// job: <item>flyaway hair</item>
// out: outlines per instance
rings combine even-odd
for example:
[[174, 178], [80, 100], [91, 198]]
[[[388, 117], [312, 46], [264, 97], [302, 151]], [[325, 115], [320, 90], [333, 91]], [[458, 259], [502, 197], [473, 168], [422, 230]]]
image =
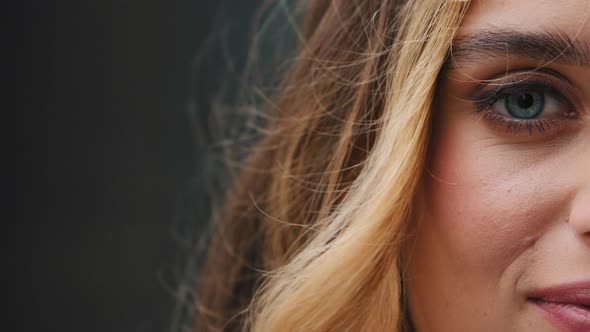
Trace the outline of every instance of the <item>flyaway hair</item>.
[[245, 331], [268, 332], [301, 331], [404, 331], [409, 329], [404, 304], [402, 247], [412, 220], [413, 199], [422, 175], [427, 156], [432, 108], [438, 74], [449, 53], [453, 37], [467, 8], [466, 1], [421, 0], [417, 1], [374, 0], [315, 0], [305, 3], [300, 43], [295, 61], [265, 111], [269, 115], [263, 135], [243, 162], [219, 217], [205, 267], [199, 279], [195, 331]]

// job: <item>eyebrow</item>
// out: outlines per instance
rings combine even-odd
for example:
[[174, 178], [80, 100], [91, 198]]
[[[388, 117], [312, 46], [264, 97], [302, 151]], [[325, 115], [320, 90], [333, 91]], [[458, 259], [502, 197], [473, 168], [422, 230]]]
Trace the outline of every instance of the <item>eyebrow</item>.
[[541, 31], [537, 32], [522, 32], [511, 30], [494, 30], [490, 31], [481, 31], [461, 37], [454, 41], [450, 58], [451, 66], [465, 62], [479, 62], [490, 58], [509, 55], [523, 57], [535, 60], [582, 66], [590, 66], [590, 47], [587, 42], [576, 39], [571, 39], [567, 34], [560, 32]]

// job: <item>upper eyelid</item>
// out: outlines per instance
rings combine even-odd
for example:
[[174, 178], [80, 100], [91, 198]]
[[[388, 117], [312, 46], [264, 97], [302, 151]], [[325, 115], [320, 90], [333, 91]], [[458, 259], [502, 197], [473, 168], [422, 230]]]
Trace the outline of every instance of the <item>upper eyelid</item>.
[[481, 81], [483, 82], [487, 81], [490, 82], [513, 76], [524, 76], [528, 77], [541, 76], [547, 76], [555, 78], [564, 81], [568, 84], [573, 85], [572, 80], [567, 76], [556, 70], [550, 68], [544, 67], [525, 67], [523, 68], [519, 68], [508, 70], [494, 74], [491, 78]]
[[500, 87], [492, 91], [492, 96], [504, 96], [522, 91], [533, 91], [546, 93], [558, 98], [559, 99], [567, 102], [567, 97], [563, 96], [563, 94], [558, 91], [554, 87], [540, 83], [536, 82], [533, 83], [517, 84], [512, 84], [504, 87]]
[[[578, 94], [575, 88], [571, 83], [571, 81], [564, 76], [552, 70], [545, 70], [552, 74], [545, 74], [542, 79], [539, 74], [535, 75], [528, 71], [521, 70], [523, 77], [514, 72], [509, 75], [504, 77], [504, 83], [499, 83], [489, 91], [483, 91], [491, 85], [480, 84], [470, 97], [471, 101], [476, 103], [476, 110], [480, 111], [491, 104], [489, 102], [493, 97], [502, 96], [502, 92], [509, 90], [521, 90], [534, 89], [545, 93], [549, 93], [564, 103], [572, 110], [579, 109], [580, 105], [579, 99], [576, 97]], [[559, 80], [559, 84], [554, 83], [555, 80]], [[548, 75], [552, 79], [546, 79]], [[501, 82], [499, 78], [497, 82]]]
[[526, 91], [536, 90], [538, 92], [549, 94], [562, 103], [565, 104], [569, 111], [574, 111], [576, 107], [573, 102], [572, 102], [560, 92], [553, 88], [548, 86], [535, 86], [530, 84], [518, 84], [508, 87], [501, 87], [490, 92], [486, 95], [481, 96], [478, 100], [474, 101], [476, 106], [476, 112], [480, 112], [485, 110], [501, 99], [511, 94], [510, 92], [506, 93], [504, 92], [511, 90], [515, 93], [519, 90]]
[[482, 91], [491, 86], [496, 86], [500, 87], [510, 83], [537, 81], [541, 81], [544, 77], [548, 81], [552, 81], [556, 80], [560, 82], [570, 90], [577, 90], [572, 80], [566, 75], [554, 69], [545, 67], [520, 67], [502, 71], [491, 75], [486, 79], [478, 79], [471, 77], [467, 80], [457, 80], [464, 83], [472, 82], [476, 85], [467, 96], [467, 98], [472, 100], [483, 93]]

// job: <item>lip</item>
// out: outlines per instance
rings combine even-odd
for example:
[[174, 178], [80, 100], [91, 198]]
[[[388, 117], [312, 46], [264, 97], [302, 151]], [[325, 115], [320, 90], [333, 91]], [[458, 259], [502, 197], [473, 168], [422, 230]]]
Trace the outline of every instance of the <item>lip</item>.
[[590, 280], [559, 285], [536, 290], [530, 293], [528, 297], [528, 301], [536, 306], [542, 313], [544, 317], [562, 331], [569, 332], [590, 331]]

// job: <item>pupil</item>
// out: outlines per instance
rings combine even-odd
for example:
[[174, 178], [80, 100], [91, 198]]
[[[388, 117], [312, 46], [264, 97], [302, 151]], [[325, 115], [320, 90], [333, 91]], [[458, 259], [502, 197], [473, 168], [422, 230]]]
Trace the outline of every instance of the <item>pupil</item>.
[[517, 100], [517, 105], [522, 108], [529, 108], [533, 106], [534, 102], [534, 97], [530, 94], [526, 93], [522, 93], [518, 95]]

